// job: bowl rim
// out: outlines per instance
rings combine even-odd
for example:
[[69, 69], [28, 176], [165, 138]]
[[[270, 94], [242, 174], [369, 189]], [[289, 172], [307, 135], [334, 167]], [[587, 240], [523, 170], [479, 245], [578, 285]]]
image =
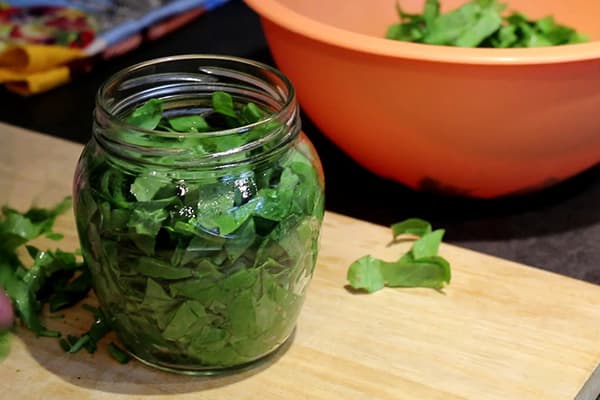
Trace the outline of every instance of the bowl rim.
[[[262, 19], [266, 19], [285, 29], [314, 40], [354, 51], [362, 52], [374, 55], [425, 61], [459, 64], [516, 65], [552, 64], [600, 59], [600, 41], [595, 41], [579, 44], [519, 49], [463, 48], [396, 41], [355, 32], [331, 26], [305, 16], [297, 12], [275, 0], [243, 0], [249, 7], [259, 14]], [[434, 51], [423, 51], [429, 47]]]

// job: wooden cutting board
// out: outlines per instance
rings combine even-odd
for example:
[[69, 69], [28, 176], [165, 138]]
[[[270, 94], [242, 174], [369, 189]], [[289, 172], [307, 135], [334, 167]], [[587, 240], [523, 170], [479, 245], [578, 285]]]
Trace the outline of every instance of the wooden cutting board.
[[[355, 259], [366, 254], [393, 259], [406, 250], [409, 244], [389, 244], [391, 237], [389, 229], [328, 212], [323, 224], [320, 259], [291, 345], [267, 364], [248, 372], [217, 378], [179, 376], [150, 369], [137, 362], [121, 365], [110, 359], [102, 349], [92, 356], [83, 351], [75, 355], [63, 354], [55, 339], [37, 338], [18, 328], [12, 338], [10, 355], [0, 364], [0, 399], [128, 399], [152, 395], [152, 399], [205, 399], [209, 400], [272, 399], [427, 399], [528, 400], [573, 399], [600, 359], [600, 287], [540, 270], [444, 244], [440, 252], [453, 264], [452, 284], [442, 292], [423, 289], [386, 289], [371, 295], [352, 294], [345, 289], [347, 267]], [[70, 193], [73, 171], [81, 146], [4, 125], [0, 125], [0, 201], [25, 210], [32, 202], [45, 207]], [[65, 320], [49, 320], [49, 324], [70, 333], [81, 333], [90, 325], [90, 314], [77, 308]], [[71, 250], [78, 247], [73, 218], [69, 213], [58, 221], [57, 230], [67, 234], [60, 247]]]

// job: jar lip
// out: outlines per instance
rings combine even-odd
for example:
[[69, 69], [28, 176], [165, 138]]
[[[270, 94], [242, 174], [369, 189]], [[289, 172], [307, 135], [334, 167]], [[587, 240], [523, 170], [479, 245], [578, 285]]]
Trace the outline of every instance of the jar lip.
[[191, 132], [185, 133], [186, 137], [195, 138], [200, 138], [226, 136], [237, 133], [241, 130], [247, 130], [283, 118], [296, 101], [295, 89], [289, 78], [276, 68], [261, 62], [234, 56], [211, 54], [185, 54], [155, 58], [141, 62], [122, 69], [111, 75], [99, 88], [96, 94], [96, 106], [110, 123], [119, 128], [136, 132], [153, 134], [157, 137], [170, 138], [176, 138], [181, 136], [181, 132], [170, 132], [161, 130], [147, 129], [128, 123], [110, 112], [104, 100], [107, 89], [112, 85], [122, 80], [129, 74], [138, 70], [155, 65], [171, 62], [194, 60], [219, 61], [227, 61], [265, 70], [274, 75], [284, 83], [287, 92], [281, 108], [256, 122], [238, 127], [206, 132]]

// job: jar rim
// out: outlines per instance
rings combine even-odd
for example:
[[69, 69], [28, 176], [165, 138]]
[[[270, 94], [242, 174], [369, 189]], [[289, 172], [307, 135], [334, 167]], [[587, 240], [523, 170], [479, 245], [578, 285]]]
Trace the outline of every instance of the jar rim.
[[194, 132], [186, 133], [186, 136], [193, 138], [198, 137], [226, 136], [238, 132], [241, 128], [248, 129], [273, 121], [281, 119], [295, 103], [296, 99], [295, 88], [287, 76], [277, 69], [264, 63], [257, 61], [234, 56], [211, 54], [183, 54], [150, 59], [124, 68], [111, 75], [99, 88], [96, 94], [96, 105], [108, 120], [116, 126], [123, 129], [145, 133], [150, 133], [158, 137], [173, 138], [181, 136], [181, 133], [164, 131], [152, 129], [147, 129], [137, 126], [129, 124], [124, 120], [115, 115], [109, 110], [105, 101], [106, 97], [105, 94], [109, 87], [122, 80], [128, 75], [134, 72], [151, 66], [170, 62], [200, 60], [207, 60], [231, 62], [252, 67], [259, 69], [265, 70], [274, 75], [284, 83], [287, 92], [285, 101], [280, 109], [275, 112], [271, 113], [265, 118], [251, 124], [244, 125], [236, 128], [231, 128], [208, 132]]

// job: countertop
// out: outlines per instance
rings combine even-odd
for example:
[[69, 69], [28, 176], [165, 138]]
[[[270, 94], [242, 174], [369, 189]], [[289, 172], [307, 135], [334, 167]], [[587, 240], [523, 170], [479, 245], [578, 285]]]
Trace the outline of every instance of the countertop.
[[[327, 211], [323, 221], [319, 256], [293, 336], [280, 350], [248, 370], [222, 376], [194, 377], [164, 373], [134, 361], [122, 366], [110, 357], [105, 347], [116, 338], [112, 332], [99, 341], [97, 352], [64, 353], [55, 338], [39, 337], [18, 326], [2, 344], [10, 343], [10, 352], [0, 363], [0, 398], [36, 400], [132, 400], [136, 399], [169, 400], [328, 400], [340, 398], [346, 400], [468, 400], [597, 400], [598, 388], [581, 389], [600, 359], [600, 306], [600, 286], [446, 244], [440, 245], [439, 252], [452, 266], [451, 284], [438, 291], [424, 288], [385, 288], [368, 296], [347, 288], [347, 266], [366, 253], [382, 259], [396, 259], [413, 245], [407, 240], [390, 243], [390, 229]], [[0, 204], [6, 202], [22, 210], [32, 204], [53, 205], [71, 191], [71, 178], [82, 146], [0, 123]], [[52, 314], [44, 313], [43, 322], [50, 329], [78, 336], [89, 329], [93, 316], [80, 305]], [[67, 212], [56, 219], [55, 229], [64, 235], [59, 248], [70, 252], [79, 246], [73, 213]], [[43, 249], [57, 245], [48, 238], [39, 238], [33, 243]], [[256, 291], [256, 312], [268, 310], [259, 306], [267, 291]], [[82, 303], [97, 304], [96, 296], [92, 293]], [[277, 293], [286, 293], [281, 286]]]
[[[360, 167], [331, 143], [308, 118], [303, 118], [303, 129], [315, 145], [323, 163], [326, 177], [326, 206], [328, 210], [380, 224], [387, 225], [410, 216], [416, 216], [428, 219], [437, 227], [447, 228], [446, 242], [595, 283], [600, 283], [600, 165], [554, 187], [530, 195], [491, 200], [479, 200], [442, 196], [429, 193], [419, 193], [397, 183], [379, 178]], [[97, 64], [90, 74], [76, 78], [72, 83], [37, 96], [24, 98], [0, 88], [0, 121], [81, 143], [87, 142], [90, 136], [95, 93], [100, 84], [110, 75], [120, 69], [137, 62], [161, 56], [188, 53], [230, 54], [273, 64], [258, 18], [241, 0], [233, 0], [164, 38], [146, 44], [134, 51], [118, 58]]]

